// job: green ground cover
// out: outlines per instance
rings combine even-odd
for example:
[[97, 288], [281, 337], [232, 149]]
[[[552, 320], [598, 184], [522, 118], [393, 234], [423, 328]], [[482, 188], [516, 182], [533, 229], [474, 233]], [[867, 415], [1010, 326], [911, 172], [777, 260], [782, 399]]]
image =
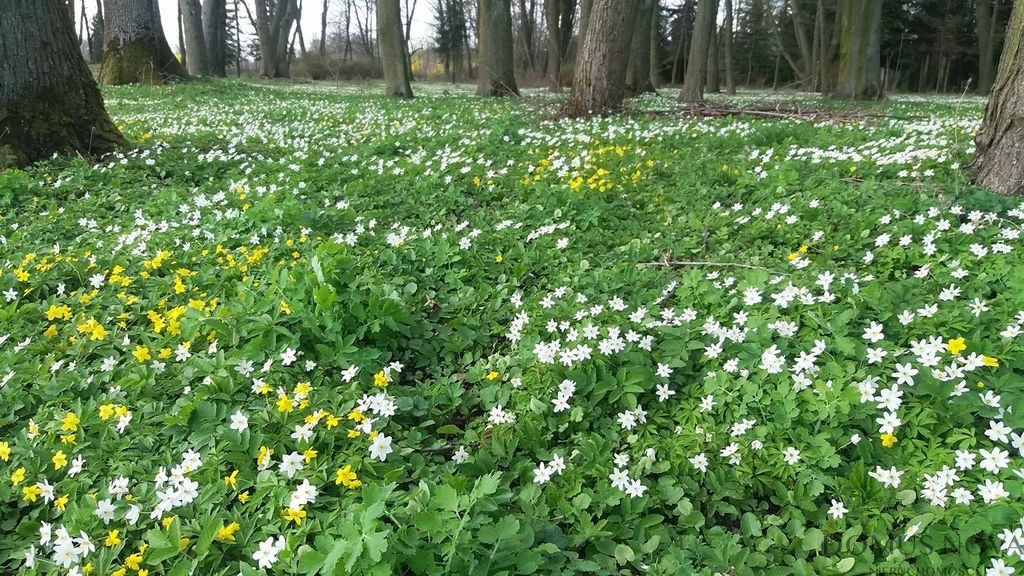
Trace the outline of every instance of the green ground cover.
[[[855, 119], [677, 118], [672, 91], [632, 102], [633, 114], [609, 119], [551, 122], [560, 97], [538, 91], [518, 100], [478, 100], [462, 87], [416, 86], [421, 97], [406, 103], [378, 97], [374, 87], [221, 83], [107, 90], [110, 114], [139, 148], [92, 165], [66, 157], [0, 177], [0, 572], [34, 574], [632, 574], [865, 574], [895, 567], [1007, 574], [1022, 563], [1024, 304], [1020, 201], [994, 197], [969, 186], [965, 170], [985, 102], [979, 99], [896, 97]], [[717, 104], [841, 108], [808, 96], [742, 93]]]

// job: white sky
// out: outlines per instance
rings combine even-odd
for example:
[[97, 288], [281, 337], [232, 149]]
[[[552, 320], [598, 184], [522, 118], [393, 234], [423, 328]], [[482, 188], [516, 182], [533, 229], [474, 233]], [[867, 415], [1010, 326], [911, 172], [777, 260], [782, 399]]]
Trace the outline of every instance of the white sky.
[[[412, 27], [410, 43], [412, 47], [419, 47], [431, 43], [433, 32], [433, 12], [429, 0], [417, 0]], [[304, 38], [308, 47], [313, 45], [314, 39], [319, 37], [322, 5], [322, 0], [303, 0], [303, 10], [301, 24]], [[172, 49], [178, 52], [177, 13], [178, 0], [159, 0], [162, 21], [166, 38]], [[341, 1], [332, 0], [328, 26], [330, 30], [341, 9]], [[243, 8], [240, 23], [243, 35], [255, 34]], [[84, 0], [90, 22], [95, 9], [95, 0]], [[79, 26], [76, 21], [76, 31]], [[80, 2], [77, 10], [81, 9]]]

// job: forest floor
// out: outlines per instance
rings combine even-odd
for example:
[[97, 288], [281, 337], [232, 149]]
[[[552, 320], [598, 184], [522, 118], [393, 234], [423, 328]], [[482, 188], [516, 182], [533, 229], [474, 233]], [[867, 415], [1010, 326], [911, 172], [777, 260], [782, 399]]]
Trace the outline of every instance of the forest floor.
[[[0, 178], [0, 572], [124, 574], [557, 574], [866, 574], [888, 569], [994, 570], [1022, 565], [1024, 294], [1020, 202], [972, 188], [966, 171], [985, 101], [974, 98], [900, 96], [856, 110], [812, 96], [755, 92], [710, 97], [718, 118], [680, 109], [671, 90], [630, 102], [628, 114], [606, 119], [553, 121], [561, 96], [529, 90], [522, 99], [478, 99], [466, 87], [415, 85], [419, 98], [401, 102], [336, 84], [220, 82], [105, 90], [109, 112], [136, 148], [94, 164], [62, 157]], [[805, 112], [798, 117], [734, 114], [736, 107]]]

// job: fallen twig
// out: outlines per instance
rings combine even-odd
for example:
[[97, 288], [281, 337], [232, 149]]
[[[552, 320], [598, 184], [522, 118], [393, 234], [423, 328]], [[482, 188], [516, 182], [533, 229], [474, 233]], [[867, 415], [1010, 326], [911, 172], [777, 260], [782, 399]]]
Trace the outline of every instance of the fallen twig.
[[655, 262], [638, 263], [639, 266], [656, 266], [671, 267], [675, 268], [679, 267], [698, 266], [727, 267], [733, 267], [766, 271], [775, 274], [788, 275], [788, 272], [783, 272], [760, 266], [738, 263], [719, 262], [697, 261], [657, 261]]

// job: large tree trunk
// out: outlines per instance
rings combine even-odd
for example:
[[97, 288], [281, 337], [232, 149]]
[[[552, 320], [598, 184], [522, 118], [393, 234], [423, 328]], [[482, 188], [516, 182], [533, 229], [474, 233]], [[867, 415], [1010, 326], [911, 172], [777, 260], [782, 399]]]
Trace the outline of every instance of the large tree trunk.
[[182, 18], [185, 46], [188, 56], [187, 69], [190, 74], [200, 76], [209, 75], [209, 62], [202, 18], [202, 8], [200, 0], [179, 0], [179, 8]]
[[211, 75], [222, 77], [226, 76], [227, 55], [227, 17], [226, 0], [204, 0], [202, 18], [203, 24], [203, 33], [206, 44], [209, 71]]
[[726, 93], [730, 95], [735, 95], [735, 83], [733, 45], [734, 26], [733, 17], [733, 0], [725, 0], [725, 20], [723, 26], [723, 42], [725, 69]]
[[687, 66], [684, 77], [684, 81], [679, 97], [680, 102], [697, 103], [702, 102], [710, 41], [715, 24], [714, 0], [699, 0], [694, 25]]
[[655, 17], [658, 1], [654, 0], [638, 0], [638, 11], [634, 20], [625, 85], [625, 91], [628, 96], [635, 96], [648, 92], [655, 92], [651, 79], [651, 45], [652, 29], [651, 20]]
[[546, 73], [550, 92], [561, 92], [561, 76], [562, 62], [564, 55], [562, 51], [562, 42], [560, 22], [562, 15], [563, 0], [544, 0], [545, 21], [547, 32], [547, 54]]
[[593, 0], [582, 48], [578, 57], [570, 97], [563, 110], [566, 116], [579, 117], [591, 114], [607, 114], [620, 110], [625, 94], [625, 78], [628, 62], [636, 3], [628, 2], [633, 6], [624, 6], [622, 2], [615, 0]]
[[158, 0], [105, 0], [104, 19], [104, 54], [99, 79], [102, 84], [115, 85], [134, 83], [151, 84], [160, 84], [171, 78], [187, 78], [187, 73], [170, 49], [163, 32], [159, 11]]
[[993, 81], [995, 64], [994, 59], [994, 33], [995, 23], [993, 17], [993, 0], [974, 0], [979, 57], [979, 67], [978, 90], [979, 94], [987, 94], [991, 89]]
[[94, 64], [98, 64], [102, 61], [104, 38], [103, 0], [96, 0], [96, 14], [94, 17], [94, 22], [93, 39], [89, 46], [90, 52], [90, 61]]
[[78, 47], [65, 2], [61, 0], [0, 0], [0, 62], [0, 152], [0, 170], [48, 158], [55, 153], [74, 153], [92, 156], [110, 152], [125, 142], [105, 110], [101, 94]]
[[479, 0], [479, 34], [478, 79], [477, 94], [483, 96], [519, 95], [514, 72], [511, 0]]
[[291, 30], [297, 16], [297, 0], [255, 0], [255, 15], [257, 33], [260, 44], [262, 75], [269, 77], [287, 77], [289, 73], [290, 62], [287, 56], [288, 42], [291, 34]]
[[[711, 30], [711, 35], [709, 40], [707, 69], [706, 74], [706, 83], [705, 88], [707, 92], [714, 93], [720, 92], [719, 66], [719, 56], [717, 27], [713, 22]], [[717, 22], [718, 1], [714, 0], [714, 7], [715, 19]]]
[[833, 96], [838, 99], [881, 99], [884, 95], [881, 79], [880, 52], [880, 37], [882, 0], [842, 0], [840, 6], [842, 22], [840, 37], [840, 57], [838, 82]]
[[413, 98], [405, 55], [399, 0], [377, 0], [377, 31], [381, 52], [383, 72], [386, 86], [385, 91], [386, 95], [407, 98]]
[[1003, 50], [991, 95], [980, 131], [975, 140], [976, 152], [971, 168], [977, 184], [1004, 195], [1024, 195], [1024, 0], [1016, 0], [1006, 32]]

